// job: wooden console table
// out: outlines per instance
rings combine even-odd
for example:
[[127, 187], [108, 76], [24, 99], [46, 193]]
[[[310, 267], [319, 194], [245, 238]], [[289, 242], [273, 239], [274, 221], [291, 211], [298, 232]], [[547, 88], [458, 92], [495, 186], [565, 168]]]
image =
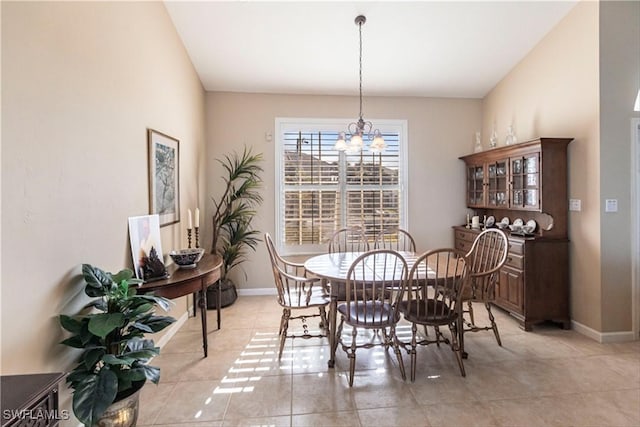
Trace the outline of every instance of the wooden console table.
[[47, 374], [3, 375], [0, 380], [0, 388], [2, 392], [1, 404], [2, 412], [2, 427], [43, 426], [57, 426], [60, 420], [68, 420], [71, 416], [66, 410], [60, 411], [58, 405], [58, 384], [66, 375], [62, 373], [45, 373]]
[[[218, 255], [208, 254], [204, 254], [204, 256], [194, 269], [180, 269], [174, 263], [167, 268], [169, 274], [168, 278], [161, 280], [145, 283], [137, 287], [138, 292], [143, 293], [153, 293], [158, 296], [172, 299], [191, 294], [197, 295], [194, 305], [197, 303], [200, 308], [201, 314], [203, 346], [204, 354], [206, 358], [208, 354], [207, 333], [207, 308], [206, 295], [207, 287], [213, 285], [220, 278], [222, 262], [222, 258]], [[220, 311], [221, 291], [220, 286], [218, 286], [217, 299], [217, 325], [219, 330], [221, 319]]]

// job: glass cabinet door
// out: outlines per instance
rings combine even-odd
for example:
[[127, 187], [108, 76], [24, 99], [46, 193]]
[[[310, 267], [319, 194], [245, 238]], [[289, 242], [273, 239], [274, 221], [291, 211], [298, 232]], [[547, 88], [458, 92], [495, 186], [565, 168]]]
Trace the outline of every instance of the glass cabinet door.
[[467, 206], [482, 206], [484, 203], [484, 167], [481, 165], [469, 165], [467, 168]]
[[540, 157], [539, 153], [534, 153], [518, 158], [511, 158], [511, 165], [512, 187], [511, 196], [511, 207], [532, 210], [539, 209], [540, 205]]
[[505, 208], [508, 207], [508, 189], [507, 180], [508, 172], [507, 170], [509, 162], [505, 159], [487, 165], [488, 185], [487, 198], [488, 198], [487, 202], [488, 206], [495, 207], [501, 207]]

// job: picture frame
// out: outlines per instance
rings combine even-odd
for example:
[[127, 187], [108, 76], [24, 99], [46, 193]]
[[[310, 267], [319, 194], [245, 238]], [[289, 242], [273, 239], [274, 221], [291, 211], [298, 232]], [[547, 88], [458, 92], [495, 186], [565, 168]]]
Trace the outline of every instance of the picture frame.
[[160, 220], [158, 214], [138, 216], [128, 218], [129, 233], [134, 272], [136, 277], [146, 282], [150, 281], [163, 279], [168, 277], [167, 271], [164, 262], [161, 243], [160, 228]]
[[180, 222], [179, 201], [179, 140], [153, 129], [147, 129], [148, 149], [149, 189], [149, 214], [159, 214], [160, 227]]

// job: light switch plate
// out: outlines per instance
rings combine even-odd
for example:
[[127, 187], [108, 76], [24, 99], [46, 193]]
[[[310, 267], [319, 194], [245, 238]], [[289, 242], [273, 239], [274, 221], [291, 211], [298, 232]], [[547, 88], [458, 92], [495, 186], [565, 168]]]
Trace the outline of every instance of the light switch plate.
[[569, 206], [569, 210], [572, 211], [581, 211], [581, 200], [579, 199], [570, 199]]
[[618, 200], [616, 199], [606, 199], [605, 202], [605, 212], [617, 212], [618, 210]]

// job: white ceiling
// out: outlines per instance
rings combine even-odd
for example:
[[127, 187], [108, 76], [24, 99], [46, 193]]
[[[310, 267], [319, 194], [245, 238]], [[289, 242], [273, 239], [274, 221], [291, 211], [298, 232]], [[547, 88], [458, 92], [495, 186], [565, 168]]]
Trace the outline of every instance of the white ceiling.
[[353, 21], [358, 14], [365, 14], [367, 21], [363, 28], [363, 95], [370, 96], [484, 97], [578, 2], [574, 1], [474, 1], [406, 2], [388, 1], [366, 2], [349, 1], [339, 2], [318, 1], [276, 2], [248, 1], [165, 1], [166, 7], [206, 90], [267, 93], [358, 95], [358, 27]]

